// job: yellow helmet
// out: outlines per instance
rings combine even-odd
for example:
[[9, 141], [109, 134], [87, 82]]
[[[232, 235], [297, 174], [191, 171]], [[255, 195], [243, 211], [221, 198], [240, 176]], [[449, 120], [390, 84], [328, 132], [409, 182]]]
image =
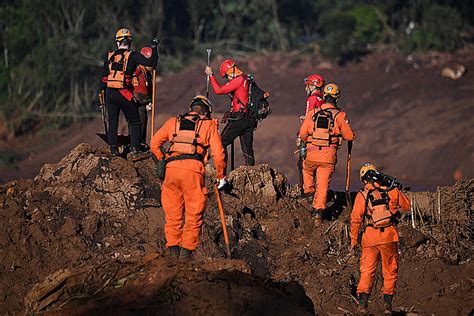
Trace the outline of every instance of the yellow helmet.
[[191, 101], [190, 106], [191, 108], [195, 101], [201, 101], [201, 105], [202, 103], [207, 108], [205, 112], [206, 112], [205, 116], [210, 116], [212, 113], [212, 105], [210, 101], [206, 96], [202, 95], [196, 95]]
[[131, 41], [132, 39], [132, 34], [130, 30], [126, 28], [122, 28], [117, 31], [115, 36], [115, 40], [119, 42], [126, 38], [129, 38]]
[[362, 182], [365, 175], [366, 175], [368, 171], [372, 170], [373, 171], [377, 171], [376, 167], [373, 165], [369, 163], [364, 163], [360, 169], [360, 179]]
[[335, 84], [334, 83], [330, 83], [326, 85], [323, 90], [323, 95], [324, 97], [329, 96], [333, 97], [334, 99], [338, 99], [340, 95], [340, 91], [339, 87]]

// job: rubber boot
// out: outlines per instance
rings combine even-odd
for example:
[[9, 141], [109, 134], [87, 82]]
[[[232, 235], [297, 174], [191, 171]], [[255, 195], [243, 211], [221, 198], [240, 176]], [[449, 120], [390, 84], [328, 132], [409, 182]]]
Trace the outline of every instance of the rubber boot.
[[359, 294], [359, 304], [357, 312], [361, 314], [368, 314], [368, 308], [367, 310], [368, 305], [368, 301], [369, 295], [366, 293], [363, 292]]
[[115, 157], [119, 155], [118, 148], [117, 146], [110, 146], [110, 151], [112, 156]]
[[185, 248], [181, 248], [181, 251], [179, 255], [179, 261], [184, 263], [189, 262], [192, 258], [193, 251], [190, 250]]
[[316, 210], [311, 210], [311, 212], [310, 212], [314, 220], [315, 226], [316, 227], [317, 227], [321, 226], [322, 222], [322, 215], [324, 210], [322, 209], [318, 209]]
[[392, 307], [393, 295], [385, 294], [384, 295], [384, 314], [392, 314]]
[[175, 258], [177, 259], [179, 257], [181, 249], [179, 246], [172, 246], [168, 248], [169, 250], [170, 259], [171, 258]]

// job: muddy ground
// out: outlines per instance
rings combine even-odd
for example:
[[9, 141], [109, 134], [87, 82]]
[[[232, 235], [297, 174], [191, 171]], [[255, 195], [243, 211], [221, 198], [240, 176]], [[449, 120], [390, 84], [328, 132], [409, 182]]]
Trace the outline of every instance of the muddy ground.
[[[330, 81], [334, 81], [341, 86], [342, 94], [339, 106], [347, 112], [357, 136], [353, 151], [353, 178], [356, 177], [358, 167], [368, 160], [386, 172], [400, 178], [403, 183], [417, 190], [434, 190], [439, 185], [452, 185], [458, 177], [474, 177], [474, 144], [470, 140], [474, 138], [473, 121], [474, 101], [474, 48], [468, 47], [455, 53], [434, 53], [405, 55], [391, 51], [382, 51], [366, 56], [359, 61], [340, 66], [317, 55], [300, 54], [296, 52], [285, 54], [268, 54], [236, 59], [244, 70], [253, 73], [261, 86], [270, 91], [273, 114], [261, 124], [255, 135], [255, 148], [257, 163], [267, 163], [281, 170], [293, 185], [298, 182], [296, 159], [293, 154], [295, 138], [299, 123], [298, 117], [303, 114], [305, 107], [303, 78], [311, 72], [321, 72]], [[48, 134], [37, 134], [8, 142], [0, 141], [0, 150], [18, 151], [24, 158], [15, 166], [0, 166], [0, 182], [35, 176], [44, 163], [57, 162], [82, 141], [98, 146], [103, 142], [92, 132], [103, 130], [100, 120], [96, 119], [92, 122], [75, 125], [67, 129]], [[184, 112], [195, 92], [205, 92], [205, 78], [202, 64], [189, 67], [181, 72], [164, 76], [158, 83], [156, 105], [158, 127], [168, 116]], [[467, 72], [458, 81], [440, 76], [442, 67], [460, 63], [466, 66]], [[346, 148], [339, 151], [339, 163], [333, 181], [333, 188], [343, 189]], [[228, 106], [228, 96], [215, 96], [211, 91], [211, 98], [217, 118], [222, 117]], [[224, 56], [213, 56], [212, 66], [216, 69]], [[236, 161], [239, 165], [242, 161], [237, 141]]]
[[[211, 192], [202, 230], [201, 243], [195, 255], [195, 261], [186, 265], [173, 265], [166, 257], [163, 234], [164, 217], [159, 198], [160, 183], [154, 176], [153, 159], [132, 162], [122, 158], [111, 158], [106, 148], [81, 144], [58, 163], [45, 165], [34, 179], [13, 181], [0, 187], [0, 313], [26, 311], [31, 312], [48, 311], [63, 314], [73, 311], [78, 314], [90, 312], [115, 313], [119, 309], [125, 314], [168, 311], [184, 314], [248, 313], [253, 314], [279, 314], [350, 313], [355, 311], [354, 287], [358, 278], [356, 257], [348, 257], [347, 214], [343, 193], [331, 193], [330, 212], [321, 227], [315, 229], [306, 204], [298, 199], [298, 187], [290, 185], [283, 174], [267, 165], [237, 169], [228, 176], [233, 186], [232, 193], [223, 195], [233, 260], [226, 261], [222, 230], [214, 196]], [[400, 226], [402, 240], [400, 244], [400, 276], [394, 306], [396, 311], [426, 314], [469, 314], [474, 308], [473, 294], [474, 268], [471, 260], [473, 249], [472, 217], [474, 196], [474, 179], [464, 179], [452, 187], [442, 187], [439, 217], [436, 193], [417, 193], [413, 195], [416, 201], [414, 229], [410, 214], [404, 217]], [[382, 278], [379, 270], [371, 299], [370, 312], [381, 313], [382, 301], [380, 290]], [[213, 174], [212, 168], [208, 168], [208, 185]], [[223, 295], [229, 303], [221, 304]]]

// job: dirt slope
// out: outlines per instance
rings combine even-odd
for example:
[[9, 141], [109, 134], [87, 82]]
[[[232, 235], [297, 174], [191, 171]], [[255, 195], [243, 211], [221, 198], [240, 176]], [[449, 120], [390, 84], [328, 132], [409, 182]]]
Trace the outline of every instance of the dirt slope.
[[[317, 71], [325, 75], [328, 80], [340, 84], [342, 91], [340, 106], [348, 113], [358, 138], [353, 149], [354, 180], [358, 168], [363, 162], [370, 161], [388, 173], [398, 176], [405, 184], [418, 189], [432, 189], [439, 185], [453, 184], [454, 173], [458, 171], [465, 176], [474, 177], [474, 148], [473, 139], [474, 79], [474, 48], [467, 48], [454, 54], [431, 53], [423, 55], [406, 56], [389, 51], [372, 54], [358, 63], [352, 63], [342, 67], [326, 61], [317, 56], [270, 54], [238, 61], [244, 69], [254, 74], [260, 85], [270, 91], [273, 113], [257, 130], [255, 140], [257, 163], [269, 163], [285, 173], [293, 184], [297, 182], [296, 160], [293, 154], [295, 136], [299, 123], [298, 117], [303, 113], [305, 100], [303, 79], [307, 74]], [[83, 126], [76, 126], [48, 138], [55, 141], [55, 146], [38, 146], [33, 157], [20, 163], [17, 170], [0, 168], [0, 180], [5, 181], [20, 177], [33, 177], [44, 162], [57, 161], [79, 143], [85, 141], [99, 146], [100, 140], [91, 132], [101, 130], [101, 124], [96, 121]], [[181, 72], [164, 77], [158, 84], [157, 102], [158, 118], [161, 123], [168, 116], [183, 112], [194, 94], [205, 91], [205, 78], [202, 65], [196, 65]], [[467, 69], [466, 75], [457, 81], [439, 76], [441, 68], [455, 62], [463, 63]], [[344, 174], [345, 147], [339, 153], [339, 162], [333, 185], [336, 189], [342, 187]], [[2, 144], [0, 148], [32, 148], [43, 142], [37, 137], [14, 144]], [[228, 97], [211, 94], [215, 112], [222, 113], [227, 109]], [[223, 57], [214, 58], [213, 66], [216, 70]], [[242, 162], [241, 155], [237, 154], [237, 164]]]
[[[285, 176], [267, 165], [237, 169], [228, 176], [233, 188], [232, 193], [223, 195], [233, 258], [241, 261], [228, 264], [221, 260], [225, 254], [222, 231], [214, 194], [210, 194], [202, 231], [201, 243], [195, 256], [196, 262], [171, 268], [158, 256], [166, 256], [163, 234], [164, 215], [160, 205], [160, 182], [154, 177], [154, 164], [151, 158], [134, 163], [121, 158], [111, 158], [106, 149], [81, 144], [57, 164], [45, 165], [34, 179], [14, 181], [0, 186], [0, 312], [37, 311], [103, 311], [102, 307], [124, 305], [127, 309], [149, 312], [167, 308], [182, 308], [189, 313], [192, 306], [211, 314], [223, 311], [202, 303], [201, 296], [192, 294], [192, 288], [198, 288], [210, 303], [220, 294], [207, 290], [216, 286], [235, 291], [235, 304], [217, 306], [230, 313], [240, 311], [239, 302], [251, 302], [244, 294], [248, 292], [266, 296], [265, 304], [278, 300], [284, 308], [299, 308], [310, 313], [332, 313], [353, 312], [356, 308], [353, 298], [355, 281], [358, 277], [356, 258], [347, 256], [348, 239], [347, 234], [348, 212], [345, 208], [344, 194], [332, 194], [328, 216], [321, 227], [315, 228], [305, 204], [298, 200], [298, 188], [289, 185]], [[412, 228], [410, 216], [404, 217], [400, 226], [402, 241], [400, 247], [401, 259], [398, 292], [394, 304], [396, 311], [441, 314], [467, 314], [473, 310], [473, 264], [471, 259], [474, 248], [469, 230], [474, 200], [474, 179], [465, 179], [451, 188], [442, 188], [441, 220], [432, 214], [435, 196], [429, 193], [414, 194], [420, 208], [415, 215], [416, 229]], [[370, 309], [374, 313], [381, 313], [381, 275], [378, 271]], [[143, 288], [147, 294], [142, 301], [136, 298], [136, 284], [146, 279], [148, 283]], [[189, 294], [163, 298], [171, 289]], [[261, 304], [254, 301], [254, 311], [261, 310]], [[212, 179], [213, 169], [208, 167], [208, 179]], [[227, 273], [231, 269], [237, 273]]]

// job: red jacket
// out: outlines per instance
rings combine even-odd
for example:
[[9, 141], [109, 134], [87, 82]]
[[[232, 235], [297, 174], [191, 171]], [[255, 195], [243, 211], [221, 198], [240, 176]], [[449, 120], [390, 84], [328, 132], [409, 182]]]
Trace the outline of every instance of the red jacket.
[[147, 71], [145, 67], [140, 65], [139, 65], [136, 70], [134, 74], [134, 76], [138, 81], [136, 86], [134, 83], [134, 90], [133, 92], [135, 96], [138, 100], [141, 100], [151, 96], [152, 92], [152, 84], [151, 80], [148, 80], [147, 75]]
[[232, 112], [237, 112], [243, 109], [243, 112], [246, 112], [246, 108], [248, 101], [248, 81], [246, 80], [246, 76], [247, 75], [243, 74], [229, 81], [225, 84], [221, 86], [217, 80], [214, 75], [210, 76], [210, 81], [213, 89], [216, 94], [224, 94], [233, 93], [234, 95], [232, 101]]
[[322, 93], [318, 91], [315, 92], [307, 98], [306, 103], [306, 114], [310, 111], [314, 109], [316, 107], [320, 107], [324, 102]]

